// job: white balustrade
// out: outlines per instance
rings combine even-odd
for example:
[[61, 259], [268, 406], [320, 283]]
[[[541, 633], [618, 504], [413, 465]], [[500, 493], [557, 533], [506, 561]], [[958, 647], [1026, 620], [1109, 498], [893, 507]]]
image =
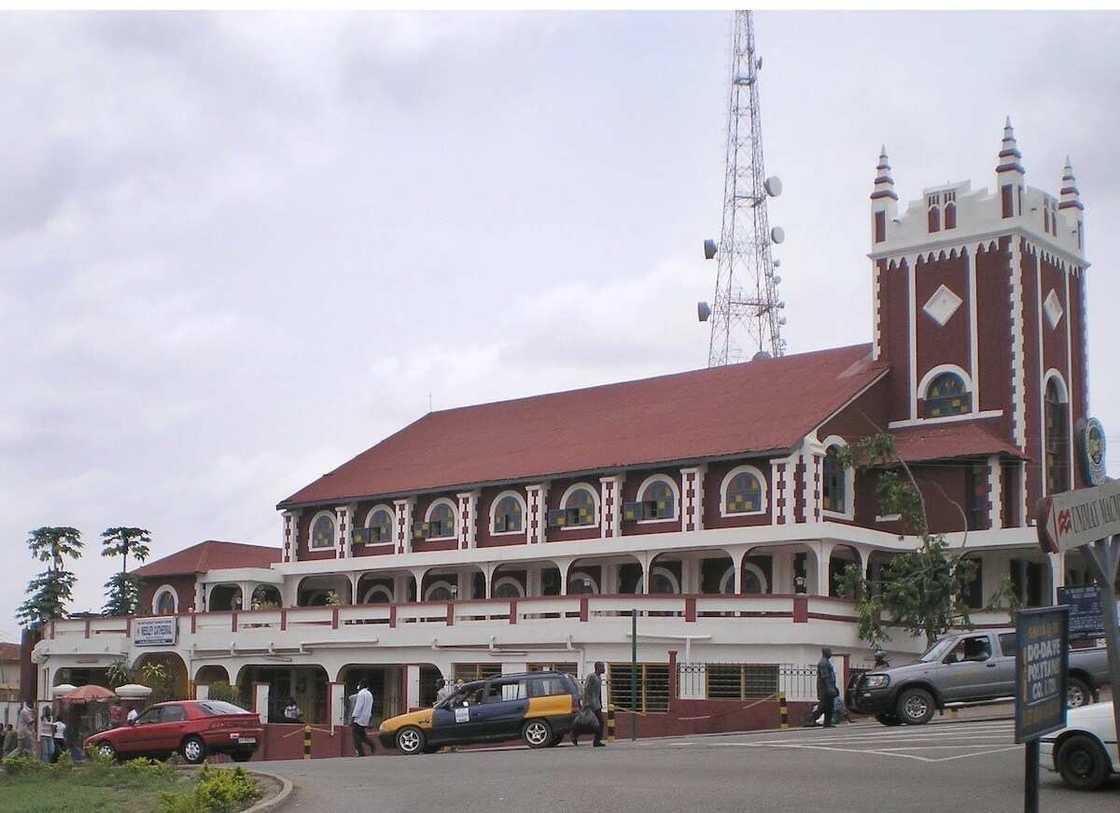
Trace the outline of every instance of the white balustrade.
[[375, 624], [390, 624], [391, 610], [389, 604], [367, 604], [339, 607], [339, 626], [350, 625]]

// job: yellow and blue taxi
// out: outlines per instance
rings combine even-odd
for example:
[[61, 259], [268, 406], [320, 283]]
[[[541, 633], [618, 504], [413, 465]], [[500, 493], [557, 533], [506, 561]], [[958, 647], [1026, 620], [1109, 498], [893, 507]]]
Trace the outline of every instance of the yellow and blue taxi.
[[386, 720], [379, 726], [379, 738], [386, 748], [395, 748], [404, 754], [434, 753], [444, 746], [521, 739], [531, 748], [554, 746], [570, 731], [580, 703], [580, 686], [571, 675], [558, 672], [533, 672], [504, 675], [490, 679], [462, 684], [449, 696], [433, 707], [396, 716]]

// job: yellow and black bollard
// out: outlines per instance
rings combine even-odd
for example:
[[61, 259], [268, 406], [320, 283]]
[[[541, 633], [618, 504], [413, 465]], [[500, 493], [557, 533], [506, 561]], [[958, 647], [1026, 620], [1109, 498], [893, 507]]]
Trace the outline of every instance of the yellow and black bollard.
[[608, 743], [613, 743], [615, 740], [615, 726], [616, 722], [615, 717], [615, 708], [614, 704], [608, 704], [607, 715], [607, 739]]
[[779, 692], [779, 699], [780, 728], [784, 729], [788, 728], [788, 705], [784, 692]]
[[305, 724], [304, 731], [304, 753], [303, 758], [307, 760], [311, 759], [312, 737], [312, 729], [309, 724]]

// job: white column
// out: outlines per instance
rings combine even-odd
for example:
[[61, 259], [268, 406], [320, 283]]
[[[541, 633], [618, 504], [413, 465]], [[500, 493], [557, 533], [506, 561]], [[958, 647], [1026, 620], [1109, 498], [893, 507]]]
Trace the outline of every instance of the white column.
[[682, 526], [681, 531], [699, 531], [703, 529], [704, 481], [706, 473], [706, 465], [681, 469], [681, 505], [680, 510]]
[[335, 507], [336, 521], [335, 525], [336, 533], [335, 546], [337, 559], [349, 558], [352, 550], [351, 541], [351, 531], [355, 506], [351, 504]]
[[732, 560], [733, 566], [733, 594], [737, 595], [741, 592], [742, 584], [742, 566], [748, 550], [744, 547], [742, 548], [732, 549], [727, 551]]
[[269, 722], [268, 712], [269, 704], [269, 690], [270, 688], [268, 684], [254, 684], [254, 699], [256, 710], [262, 724]]
[[204, 700], [208, 699], [209, 685], [205, 684], [195, 684], [195, 700]]
[[251, 582], [240, 582], [238, 585], [241, 592], [241, 600], [240, 604], [242, 610], [251, 610], [251, 598], [253, 587]]
[[822, 469], [825, 450], [814, 435], [806, 438], [802, 448], [801, 458], [804, 465], [802, 480], [802, 485], [805, 501], [805, 521], [810, 523], [821, 522], [822, 516], [821, 483]]
[[1001, 514], [1002, 498], [1002, 483], [1000, 459], [998, 455], [993, 455], [988, 458], [989, 509], [989, 528], [995, 530], [1003, 527]]
[[477, 505], [480, 492], [476, 490], [457, 494], [458, 508], [458, 526], [459, 532], [458, 537], [459, 549], [475, 549], [477, 536]]
[[771, 578], [771, 592], [781, 594], [791, 594], [795, 592], [793, 581], [793, 555], [792, 551], [781, 549], [771, 552], [772, 571]]
[[423, 580], [427, 570], [427, 568], [413, 568], [411, 570], [416, 586], [416, 600], [420, 602], [424, 601], [423, 588]]
[[560, 574], [560, 595], [563, 596], [567, 595], [568, 577], [569, 570], [573, 560], [569, 559], [554, 560]]
[[622, 508], [622, 487], [624, 478], [621, 474], [600, 478], [601, 489], [600, 494], [600, 518], [601, 536], [605, 538], [620, 537], [622, 532], [621, 512]]
[[298, 509], [282, 512], [282, 543], [283, 547], [282, 558], [283, 562], [293, 562], [298, 561], [298, 521], [301, 513]]
[[829, 565], [832, 551], [835, 545], [831, 542], [823, 540], [809, 543], [815, 555], [816, 563], [816, 596], [829, 596]]
[[420, 666], [415, 664], [410, 664], [406, 666], [405, 682], [405, 700], [406, 708], [418, 708], [420, 705]]
[[332, 727], [342, 727], [347, 726], [346, 713], [346, 708], [345, 685], [340, 682], [332, 682], [329, 684], [330, 692], [330, 705], [331, 713], [329, 722]]
[[1049, 554], [1050, 590], [1051, 594], [1050, 601], [1050, 606], [1058, 606], [1058, 587], [1065, 587], [1065, 569], [1064, 554]]
[[398, 554], [407, 554], [412, 552], [412, 535], [413, 515], [415, 504], [415, 498], [411, 497], [394, 501], [396, 524], [395, 540]]
[[526, 533], [528, 544], [534, 544], [544, 542], [546, 537], [547, 525], [547, 501], [548, 483], [540, 483], [526, 486], [527, 502]]
[[193, 607], [196, 612], [204, 612], [206, 607], [204, 585], [196, 578], [194, 596], [194, 602]]

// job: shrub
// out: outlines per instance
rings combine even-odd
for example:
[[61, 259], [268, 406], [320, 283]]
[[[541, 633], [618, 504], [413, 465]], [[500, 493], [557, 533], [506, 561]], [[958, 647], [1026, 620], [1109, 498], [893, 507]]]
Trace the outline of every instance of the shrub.
[[70, 750], [65, 749], [51, 767], [54, 771], [62, 773], [71, 771], [74, 767], [74, 762]]
[[175, 768], [162, 762], [142, 757], [138, 757], [125, 763], [123, 770], [130, 779], [141, 780], [165, 780], [175, 776]]
[[241, 702], [238, 690], [225, 681], [218, 681], [209, 685], [208, 694], [209, 699], [228, 702], [238, 706]]
[[8, 776], [34, 775], [39, 774], [49, 769], [50, 767], [34, 756], [21, 753], [4, 759], [0, 762]]
[[239, 767], [232, 770], [212, 767], [207, 764], [202, 768], [197, 785], [190, 793], [161, 793], [160, 813], [231, 813], [260, 798], [261, 794], [254, 780]]

